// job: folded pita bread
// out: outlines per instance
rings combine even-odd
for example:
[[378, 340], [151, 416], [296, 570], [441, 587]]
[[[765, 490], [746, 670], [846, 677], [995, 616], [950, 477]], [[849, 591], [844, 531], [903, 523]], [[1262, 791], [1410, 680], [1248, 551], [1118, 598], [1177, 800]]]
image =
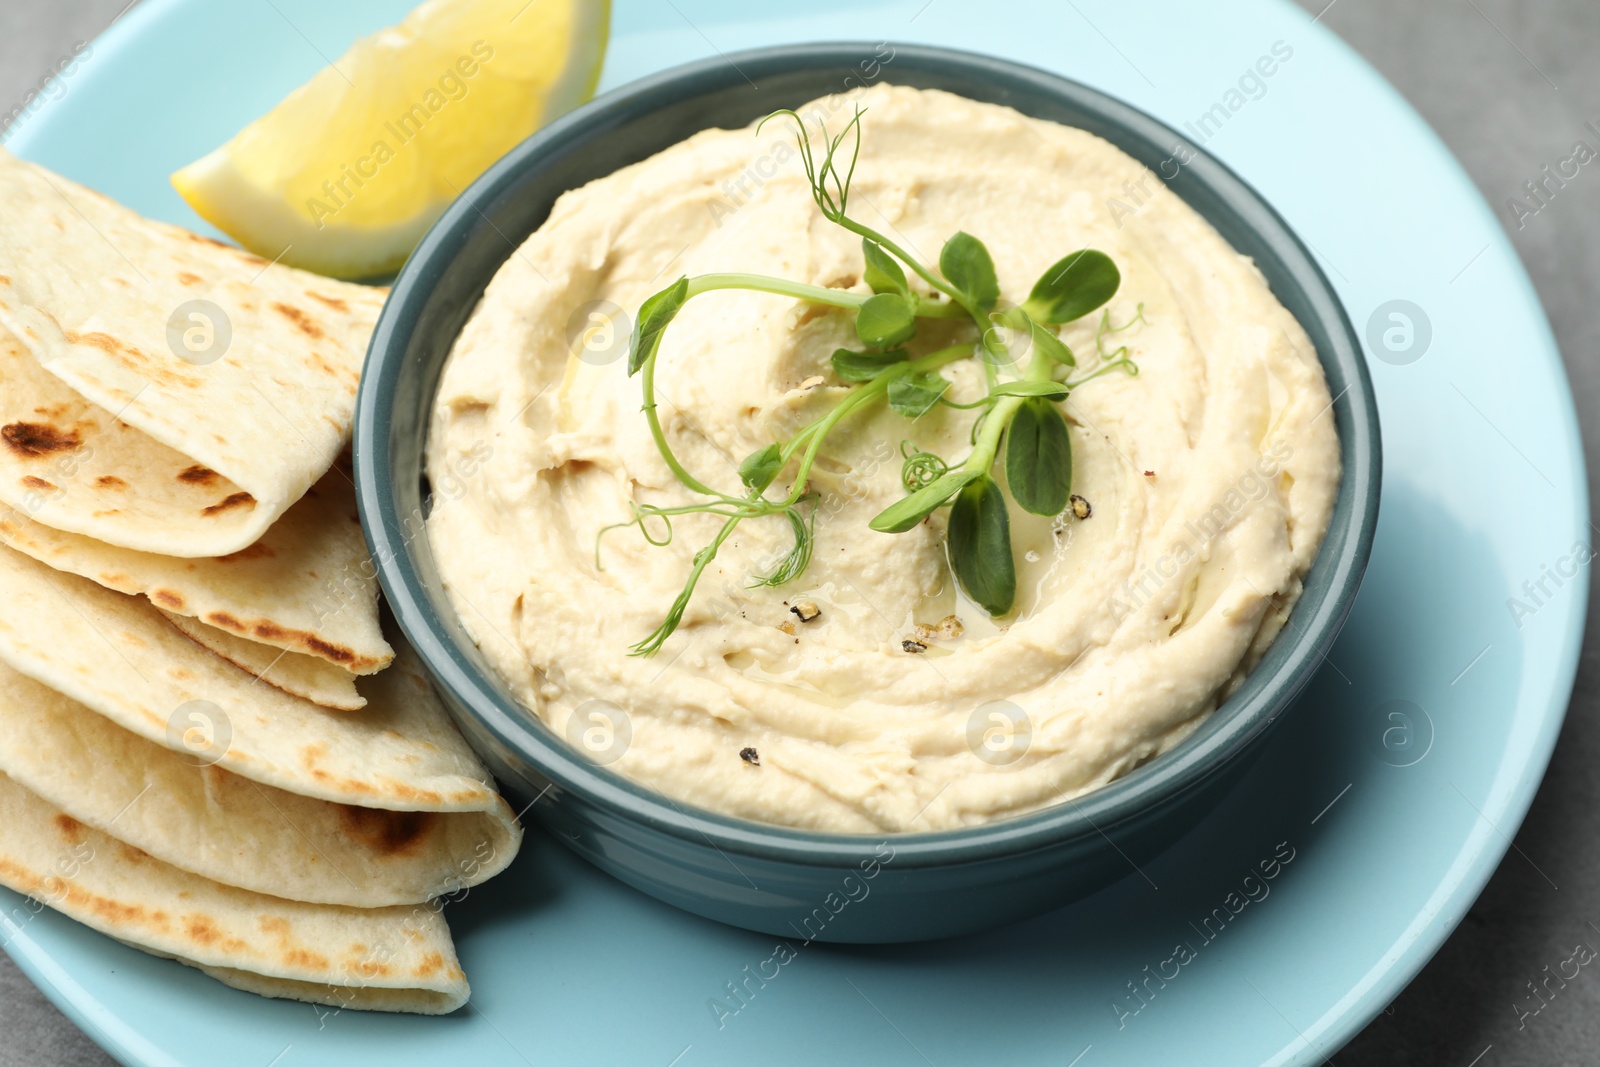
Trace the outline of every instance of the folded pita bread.
[[[40, 520], [123, 547], [175, 556], [223, 556], [248, 547], [327, 471], [348, 437], [361, 364], [385, 291], [321, 278], [152, 220], [0, 149], [0, 319], [48, 375], [99, 410], [94, 431], [126, 438], [117, 421], [150, 440], [105, 453], [92, 479], [75, 476], [67, 503]], [[80, 410], [53, 411], [61, 399], [34, 383], [22, 397], [29, 414], [0, 424], [0, 442], [22, 462], [57, 456], [89, 438]], [[159, 461], [147, 467], [135, 460], [140, 455]]]
[[86, 825], [116, 837], [173, 866], [221, 883], [294, 900], [367, 908], [421, 903], [477, 885], [505, 868], [520, 847], [521, 830], [506, 808], [464, 813], [398, 812], [348, 806], [307, 798], [254, 782], [144, 739], [0, 663], [0, 772]]
[[191, 618], [161, 609], [161, 614], [180, 631], [203, 647], [265, 682], [293, 695], [324, 707], [343, 710], [358, 710], [366, 705], [366, 699], [358, 692], [354, 675], [315, 657], [287, 651], [244, 639]]
[[441, 1014], [456, 1010], [468, 1000], [469, 989], [445, 921], [433, 905], [362, 909], [295, 902], [218, 884], [165, 863], [132, 846], [85, 825], [5, 775], [0, 775], [0, 883], [103, 933], [154, 954], [180, 960], [229, 985], [262, 995], [349, 1008]]
[[[146, 599], [119, 593], [77, 576], [54, 570], [7, 547], [0, 549], [0, 658], [21, 673], [81, 703], [148, 741], [216, 761], [218, 766], [260, 783], [321, 800], [402, 811], [491, 812], [504, 809], [485, 769], [456, 730], [409, 650], [384, 672], [361, 681], [368, 705], [356, 713], [323, 708], [262, 683], [179, 633]], [[197, 715], [212, 731], [201, 745], [186, 733]]]
[[12, 333], [0, 326], [0, 500], [17, 511], [58, 529], [94, 533], [116, 526], [138, 527], [156, 538], [161, 530], [173, 530], [239, 491], [231, 482], [116, 418], [116, 413], [95, 406], [47, 372]]
[[317, 658], [354, 674], [371, 674], [390, 664], [394, 654], [379, 625], [377, 582], [359, 524], [352, 485], [343, 469], [334, 469], [251, 546], [221, 558], [180, 558], [113, 546], [84, 535], [64, 531], [29, 517], [25, 500], [13, 500], [10, 507], [0, 507], [0, 541], [56, 569], [68, 571], [124, 593], [144, 595], [165, 610], [187, 616], [248, 641]]

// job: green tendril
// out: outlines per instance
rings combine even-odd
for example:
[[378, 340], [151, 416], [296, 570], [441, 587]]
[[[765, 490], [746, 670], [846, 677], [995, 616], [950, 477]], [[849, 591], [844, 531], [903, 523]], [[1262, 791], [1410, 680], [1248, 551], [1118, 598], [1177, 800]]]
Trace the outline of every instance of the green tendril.
[[914, 492], [931, 484], [947, 472], [948, 466], [942, 458], [934, 454], [919, 450], [910, 440], [901, 442], [901, 453], [904, 459], [901, 477], [902, 483], [909, 492]]
[[770, 574], [753, 577], [750, 588], [781, 586], [796, 579], [808, 568], [812, 557], [816, 509], [814, 496], [809, 498], [813, 504], [808, 515], [802, 515], [798, 507], [787, 508], [783, 513], [789, 520], [794, 537], [794, 546]]
[[[864, 109], [859, 108], [835, 136], [819, 116], [812, 130], [796, 110], [776, 110], [756, 126], [757, 132], [774, 119], [790, 121], [813, 202], [824, 218], [861, 238], [868, 294], [741, 272], [686, 276], [642, 302], [626, 370], [641, 377], [642, 409], [654, 443], [672, 476], [701, 502], [671, 507], [631, 503], [629, 520], [602, 527], [595, 537], [595, 567], [602, 570], [601, 541], [608, 531], [636, 525], [647, 544], [661, 548], [674, 542], [673, 518], [691, 514], [714, 515], [723, 521], [713, 540], [695, 553], [689, 575], [659, 626], [629, 651], [647, 657], [659, 651], [681, 624], [701, 577], [741, 521], [784, 517], [794, 543], [767, 573], [750, 576], [749, 588], [770, 588], [794, 582], [807, 572], [815, 549], [818, 496], [810, 487], [812, 472], [832, 433], [849, 418], [882, 405], [910, 421], [937, 407], [977, 412], [970, 429], [971, 452], [956, 466], [904, 439], [900, 482], [908, 494], [872, 519], [871, 528], [891, 533], [912, 529], [938, 508], [950, 507], [947, 547], [950, 566], [963, 590], [996, 617], [1011, 611], [1016, 582], [1005, 497], [1029, 511], [1045, 515], [1066, 499], [1071, 477], [1070, 441], [1057, 404], [1073, 389], [1114, 370], [1139, 374], [1126, 345], [1108, 352], [1106, 339], [1145, 321], [1143, 303], [1130, 321], [1113, 326], [1107, 305], [1120, 284], [1120, 274], [1107, 255], [1089, 248], [1068, 254], [1039, 278], [1025, 304], [999, 310], [1001, 289], [992, 257], [978, 237], [959, 231], [944, 244], [937, 266], [924, 262], [895, 240], [849, 215], [852, 182], [861, 157]], [[765, 442], [737, 465], [740, 493], [722, 492], [677, 457], [659, 417], [656, 394], [657, 358], [665, 332], [689, 300], [722, 289], [773, 294], [854, 315], [855, 332], [867, 351], [839, 349], [830, 368], [847, 389], [830, 408], [787, 438]], [[1053, 375], [1076, 362], [1054, 328], [1099, 310], [1094, 345], [1100, 364], [1079, 380], [1059, 383]], [[966, 319], [977, 332], [973, 339], [918, 356], [915, 337], [924, 319]], [[978, 357], [987, 392], [965, 404], [945, 397], [952, 381], [936, 372], [946, 364]], [[997, 322], [1035, 341], [1026, 362], [1014, 358]], [[1002, 442], [1006, 442], [1004, 490], [992, 474]], [[927, 291], [913, 291], [906, 270], [927, 285]], [[788, 487], [773, 500], [765, 495], [776, 483]]]

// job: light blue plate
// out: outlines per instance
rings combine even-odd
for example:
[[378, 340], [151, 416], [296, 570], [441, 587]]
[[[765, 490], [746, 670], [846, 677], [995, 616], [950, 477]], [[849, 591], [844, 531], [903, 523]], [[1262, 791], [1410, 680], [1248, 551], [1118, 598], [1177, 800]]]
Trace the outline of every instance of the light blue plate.
[[[675, 912], [595, 872], [555, 843], [534, 836], [516, 867], [449, 912], [476, 995], [468, 1009], [444, 1020], [341, 1014], [234, 993], [183, 967], [143, 955], [52, 914], [0, 924], [10, 952], [63, 1009], [125, 1063], [302, 1065], [581, 1062], [662, 1065], [836, 1062], [1239, 1065], [1320, 1063], [1389, 1002], [1454, 928], [1506, 850], [1547, 762], [1569, 694], [1582, 634], [1587, 580], [1570, 580], [1588, 554], [1586, 485], [1570, 393], [1542, 311], [1496, 220], [1436, 137], [1383, 81], [1297, 7], [1269, 0], [1205, 4], [1034, 0], [807, 1], [804, 19], [762, 19], [748, 0], [619, 0], [605, 86], [698, 56], [785, 41], [878, 38], [981, 49], [1059, 71], [1122, 96], [1175, 126], [1210, 130], [1207, 147], [1258, 187], [1318, 251], [1358, 325], [1369, 323], [1387, 456], [1382, 518], [1366, 585], [1334, 654], [1243, 785], [1178, 848], [1091, 899], [1023, 925], [960, 941], [889, 948], [804, 947], [778, 968], [772, 941]], [[165, 182], [168, 172], [221, 142], [362, 33], [400, 18], [412, 0], [148, 0], [121, 20], [66, 82], [67, 94], [21, 124], [10, 147], [157, 216], [201, 227]], [[1229, 93], [1281, 41], [1275, 74]], [[5, 915], [27, 915], [16, 895], [0, 892]], [[1264, 861], [1276, 877], [1246, 882]]]

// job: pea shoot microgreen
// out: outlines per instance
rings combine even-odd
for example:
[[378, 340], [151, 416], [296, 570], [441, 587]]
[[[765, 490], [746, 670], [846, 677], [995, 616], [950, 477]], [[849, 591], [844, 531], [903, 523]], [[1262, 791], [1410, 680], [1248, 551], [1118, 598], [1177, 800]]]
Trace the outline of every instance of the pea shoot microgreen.
[[[599, 532], [635, 525], [652, 546], [671, 543], [673, 517], [699, 513], [724, 520], [712, 540], [695, 553], [686, 583], [656, 630], [630, 648], [633, 655], [653, 655], [678, 628], [702, 574], [741, 522], [783, 515], [789, 524], [794, 546], [767, 574], [752, 577], [751, 586], [783, 586], [804, 574], [813, 555], [817, 493], [810, 488], [811, 471], [829, 435], [850, 417], [882, 403], [910, 421], [939, 406], [977, 410], [968, 454], [957, 464], [903, 441], [901, 480], [908, 493], [870, 520], [871, 529], [890, 534], [911, 530], [941, 508], [950, 507], [945, 538], [951, 570], [967, 595], [994, 617], [1013, 609], [1017, 582], [1006, 496], [1027, 512], [1053, 517], [1067, 507], [1072, 485], [1072, 438], [1059, 405], [1073, 389], [1108, 372], [1139, 373], [1125, 346], [1107, 352], [1106, 339], [1143, 320], [1143, 305], [1134, 319], [1114, 328], [1105, 309], [1095, 334], [1096, 366], [1077, 380], [1056, 377], [1077, 367], [1077, 359], [1055, 329], [1104, 308], [1120, 287], [1120, 272], [1108, 255], [1090, 248], [1071, 252], [1044, 271], [1021, 306], [1001, 307], [1001, 289], [992, 256], [979, 237], [959, 231], [945, 242], [935, 271], [896, 241], [849, 215], [850, 187], [860, 155], [862, 110], [833, 137], [818, 120], [819, 149], [799, 114], [778, 110], [763, 120], [791, 122], [812, 197], [824, 218], [861, 237], [866, 293], [820, 287], [767, 276], [738, 273], [683, 276], [642, 303], [631, 340], [628, 375], [640, 377], [644, 414], [657, 449], [678, 482], [704, 501], [670, 508], [633, 504], [631, 518]], [[771, 293], [853, 314], [855, 331], [866, 350], [840, 349], [830, 359], [834, 375], [852, 388], [831, 408], [784, 440], [773, 441], [751, 453], [736, 468], [740, 489], [725, 492], [690, 472], [673, 451], [658, 416], [655, 386], [656, 362], [663, 335], [691, 298], [727, 288]], [[976, 339], [919, 355], [912, 348], [921, 319], [965, 319], [976, 329]], [[940, 367], [981, 356], [987, 392], [974, 403], [954, 403]], [[1008, 337], [1027, 340], [1025, 364], [1013, 358]], [[767, 496], [780, 477], [790, 470], [787, 493]], [[1004, 490], [994, 474], [1003, 441]]]

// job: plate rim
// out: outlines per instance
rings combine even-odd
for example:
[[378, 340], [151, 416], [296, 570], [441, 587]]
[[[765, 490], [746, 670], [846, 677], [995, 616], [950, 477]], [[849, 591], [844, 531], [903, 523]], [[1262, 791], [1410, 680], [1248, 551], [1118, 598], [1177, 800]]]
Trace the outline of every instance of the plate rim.
[[[1463, 864], [1458, 858], [1408, 926], [1353, 987], [1267, 1062], [1274, 1065], [1322, 1063], [1324, 1056], [1312, 1038], [1344, 1045], [1402, 991], [1443, 945], [1511, 848], [1509, 843], [1523, 822], [1550, 761], [1570, 701], [1582, 649], [1590, 591], [1584, 583], [1559, 618], [1563, 646], [1535, 735], [1513, 787], [1497, 798], [1498, 806], [1481, 812], [1504, 834], [1485, 833], [1478, 852]], [[1572, 388], [1545, 311], [1520, 256], [1460, 161], [1404, 96], [1358, 52], [1321, 23], [1311, 23], [1310, 31], [1321, 47], [1334, 49], [1388, 100], [1390, 112], [1403, 118], [1429, 147], [1438, 168], [1469, 196], [1483, 229], [1490, 234], [1488, 250], [1504, 257], [1539, 330], [1534, 345], [1547, 360], [1558, 394], [1557, 414], [1571, 461], [1570, 484], [1556, 491], [1567, 493], [1580, 517], [1588, 513], [1587, 463]], [[109, 1003], [81, 987], [42, 945], [26, 934], [12, 937], [4, 946], [8, 954], [52, 1003], [119, 1062], [136, 1067], [188, 1067], [151, 1046]], [[94, 47], [118, 52], [133, 48], [145, 24], [196, 0], [145, 0], [93, 40]], [[24, 156], [39, 133], [59, 123], [47, 108], [16, 133], [6, 146]], [[1255, 0], [1303, 16], [1292, 0]], [[54, 969], [77, 989], [78, 997], [46, 973]], [[1578, 538], [1590, 532], [1579, 520]]]

